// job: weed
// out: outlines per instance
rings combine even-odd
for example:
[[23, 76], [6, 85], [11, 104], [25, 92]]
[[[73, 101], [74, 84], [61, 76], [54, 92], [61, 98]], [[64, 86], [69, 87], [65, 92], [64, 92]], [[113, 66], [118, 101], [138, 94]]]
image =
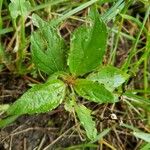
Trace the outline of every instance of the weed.
[[[34, 67], [40, 72], [49, 76], [48, 80], [42, 84], [33, 85], [31, 89], [30, 89], [11, 105], [2, 105], [0, 109], [2, 112], [6, 114], [6, 118], [0, 119], [0, 127], [4, 127], [16, 120], [20, 116], [26, 114], [36, 114], [48, 112], [53, 110], [63, 103], [65, 110], [73, 115], [75, 123], [78, 124], [78, 119], [85, 131], [87, 136], [90, 141], [87, 145], [79, 145], [70, 147], [70, 149], [81, 147], [97, 147], [93, 143], [102, 138], [110, 131], [110, 128], [106, 129], [101, 133], [99, 134], [97, 130], [93, 115], [93, 111], [89, 109], [87, 105], [80, 103], [82, 99], [99, 104], [107, 104], [111, 103], [114, 107], [118, 101], [122, 101], [128, 105], [128, 109], [136, 112], [141, 119], [147, 115], [148, 124], [150, 124], [149, 114], [150, 110], [149, 93], [149, 71], [148, 64], [150, 51], [150, 40], [149, 27], [147, 27], [150, 10], [149, 2], [145, 0], [140, 0], [143, 4], [146, 11], [142, 21], [134, 17], [127, 13], [133, 1], [115, 0], [104, 0], [100, 2], [97, 0], [91, 0], [79, 5], [73, 4], [71, 10], [66, 12], [65, 14], [56, 14], [61, 17], [47, 22], [39, 17], [39, 10], [47, 7], [48, 13], [51, 9], [50, 5], [55, 5], [64, 2], [68, 3], [68, 0], [48, 1], [39, 5], [38, 6], [34, 0], [19, 0], [17, 1], [13, 0], [9, 3], [10, 19], [13, 27], [3, 28], [3, 18], [0, 12], [0, 35], [3, 35], [7, 33], [14, 32], [14, 37], [6, 49], [9, 49], [14, 41], [14, 46], [13, 51], [16, 55], [15, 61], [13, 61], [13, 68], [10, 67], [11, 62], [2, 44], [0, 46], [0, 72], [5, 66], [11, 71], [15, 72], [16, 74], [23, 75], [31, 71], [24, 65], [24, 62], [27, 57], [27, 45], [31, 44], [30, 50]], [[91, 8], [85, 22], [83, 19], [84, 24], [77, 28], [71, 35], [69, 47], [66, 42], [62, 37], [59, 31], [59, 25], [66, 19], [72, 16], [87, 7]], [[128, 52], [128, 56], [123, 63], [121, 69], [114, 67], [116, 60], [119, 41], [125, 38], [132, 43], [131, 49]], [[148, 133], [145, 133], [135, 127], [129, 125], [121, 122], [120, 126], [133, 130], [132, 135], [146, 142], [141, 149], [149, 147], [150, 137]], [[125, 88], [136, 74], [141, 66], [143, 67], [143, 79], [139, 81], [143, 82], [143, 90], [134, 88], [129, 89]], [[129, 21], [134, 22], [135, 26], [139, 27], [138, 33], [133, 36], [128, 34], [128, 33], [123, 25], [126, 20]], [[112, 7], [105, 12], [100, 16], [95, 6], [90, 7], [92, 5], [97, 2], [99, 4], [103, 4], [106, 2], [113, 2]], [[36, 29], [31, 35], [31, 37], [27, 37], [25, 29], [27, 19], [31, 20]], [[103, 63], [104, 57], [108, 42], [108, 32], [111, 37], [112, 46], [110, 44], [110, 56], [107, 63]], [[105, 25], [112, 20], [115, 21], [114, 26], [111, 28]], [[0, 11], [2, 8], [3, 2], [7, 7], [9, 2], [1, 0], [0, 5]], [[27, 18], [28, 14], [33, 12], [36, 12], [31, 17]], [[104, 144], [113, 149], [104, 139]], [[140, 49], [138, 46], [143, 43], [146, 44]], [[142, 37], [144, 35], [147, 42], [144, 43]], [[143, 114], [138, 108], [143, 110], [147, 113]], [[67, 10], [68, 6], [64, 9]], [[121, 94], [121, 100], [119, 99]], [[75, 8], [74, 6], [79, 6]]]
[[[103, 57], [105, 53], [107, 42], [107, 28], [105, 24], [99, 17], [97, 10], [93, 6], [89, 14], [89, 19], [90, 23], [87, 25], [83, 25], [74, 31], [71, 38], [70, 49], [69, 53], [66, 54], [67, 49], [65, 46], [65, 42], [60, 36], [58, 32], [57, 28], [48, 23], [44, 21], [36, 15], [32, 16], [34, 24], [38, 27], [38, 30], [33, 33], [31, 37], [31, 48], [33, 60], [37, 68], [49, 75], [53, 76], [44, 84], [35, 85], [29, 90], [18, 100], [8, 108], [7, 112], [8, 116], [19, 116], [25, 114], [43, 113], [54, 109], [64, 102], [68, 111], [76, 113], [81, 123], [85, 129], [87, 134], [88, 138], [92, 140], [97, 137], [97, 131], [95, 125], [95, 123], [92, 119], [91, 115], [91, 111], [83, 105], [76, 101], [82, 97], [93, 102], [100, 103], [114, 103], [118, 101], [118, 93], [114, 93], [113, 90], [123, 84], [129, 76], [120, 70], [114, 67], [108, 66], [102, 66]], [[68, 55], [68, 59], [66, 61], [66, 55]]]

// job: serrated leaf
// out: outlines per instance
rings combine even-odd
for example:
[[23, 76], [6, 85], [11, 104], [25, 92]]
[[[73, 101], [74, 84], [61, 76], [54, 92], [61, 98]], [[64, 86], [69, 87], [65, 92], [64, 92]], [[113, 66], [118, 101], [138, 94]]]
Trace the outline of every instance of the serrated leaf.
[[75, 30], [73, 34], [72, 33], [70, 48], [70, 52], [68, 60], [69, 67], [72, 74], [79, 76], [79, 75], [83, 75], [91, 71], [97, 67], [102, 63], [103, 56], [105, 52], [106, 48], [107, 36], [107, 30], [106, 26], [102, 20], [101, 21], [100, 16], [96, 9], [92, 9], [90, 13], [91, 22], [92, 23], [88, 25], [84, 25]]
[[7, 114], [10, 115], [16, 115], [27, 114], [42, 113], [47, 112], [51, 110], [56, 108], [63, 100], [65, 95], [65, 90], [66, 86], [65, 85], [62, 81], [58, 80], [52, 80], [51, 82], [49, 81], [48, 83], [36, 85], [34, 86], [24, 94], [15, 102], [11, 105], [7, 111]]
[[150, 134], [149, 133], [139, 132], [133, 132], [133, 134], [134, 136], [143, 140], [147, 142], [150, 142]]
[[79, 119], [81, 123], [85, 129], [86, 131], [87, 137], [91, 140], [95, 139], [97, 135], [97, 131], [95, 123], [92, 119], [91, 114], [91, 110], [90, 110], [83, 105], [79, 104], [81, 105], [76, 105], [75, 110]]
[[50, 24], [49, 24], [38, 17], [37, 16], [35, 17], [34, 15], [34, 20], [36, 20], [35, 24], [39, 27], [39, 30], [33, 33], [31, 37], [31, 49], [33, 61], [37, 68], [38, 68], [42, 71], [48, 74], [50, 74], [54, 73], [58, 71], [62, 71], [66, 69], [66, 56], [65, 43], [64, 41], [59, 34], [56, 28], [50, 26]]
[[27, 13], [28, 14], [31, 7], [30, 2], [25, 0], [11, 0], [11, 4], [10, 2], [9, 7], [10, 13], [12, 18], [15, 19], [19, 16], [20, 16], [20, 15], [25, 17], [26, 15], [27, 17]]
[[84, 79], [77, 79], [74, 85], [75, 90], [79, 96], [80, 96], [91, 101], [99, 103], [112, 103], [116, 102], [116, 100], [113, 94], [104, 87], [103, 85], [96, 82]]
[[95, 73], [90, 74], [87, 78], [88, 79], [94, 81], [98, 81], [100, 83], [104, 84], [107, 89], [111, 91], [112, 91], [116, 88], [123, 84], [127, 79], [130, 76], [128, 75], [119, 69], [115, 67], [111, 66], [105, 66], [101, 68], [100, 67], [99, 71], [98, 71]]

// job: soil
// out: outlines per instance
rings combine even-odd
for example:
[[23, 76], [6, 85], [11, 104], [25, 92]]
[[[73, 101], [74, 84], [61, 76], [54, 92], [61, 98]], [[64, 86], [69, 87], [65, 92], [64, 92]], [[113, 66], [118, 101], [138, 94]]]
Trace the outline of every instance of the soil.
[[[3, 150], [11, 149], [14, 150], [20, 150], [25, 149], [30, 150], [37, 149], [41, 149], [47, 145], [54, 142], [64, 131], [66, 131], [73, 126], [74, 126], [74, 122], [70, 117], [68, 113], [67, 114], [61, 105], [60, 107], [55, 110], [45, 114], [36, 115], [32, 116], [25, 115], [21, 117], [20, 117], [13, 123], [7, 127], [1, 130], [0, 135], [0, 149]], [[29, 88], [28, 85], [29, 81], [23, 79], [25, 78], [21, 77], [23, 78], [16, 77], [7, 73], [0, 75], [0, 103], [3, 104], [8, 103], [12, 103]], [[60, 139], [57, 145], [53, 144], [52, 149], [55, 149], [55, 147], [66, 147], [70, 145], [70, 143], [72, 143], [71, 145], [78, 143], [78, 136], [74, 135], [65, 135], [65, 140], [64, 137]], [[69, 132], [69, 130], [67, 134], [71, 133]], [[70, 138], [67, 140], [68, 136]], [[42, 142], [42, 145], [39, 144]]]
[[[74, 146], [79, 144], [88, 143], [85, 139], [84, 132], [80, 126], [75, 121], [73, 115], [65, 111], [63, 104], [52, 111], [48, 113], [37, 115], [31, 115], [33, 116], [25, 115], [20, 117], [14, 122], [10, 125], [0, 130], [0, 150], [61, 150], [71, 146]], [[94, 111], [93, 117], [94, 116], [99, 133], [105, 129], [110, 127], [114, 127], [104, 138], [105, 143], [103, 143], [103, 150], [138, 150], [142, 142], [134, 137], [129, 129], [120, 126], [121, 122], [134, 126], [138, 128], [146, 130], [145, 122], [143, 122], [137, 118], [136, 112], [133, 113], [127, 104], [122, 101], [122, 100], [114, 105], [98, 105], [82, 100], [80, 102], [85, 104], [89, 108]], [[27, 77], [17, 77], [6, 70], [5, 70], [0, 73], [0, 104], [10, 104], [16, 100], [26, 91], [30, 88], [28, 84], [35, 83]], [[131, 44], [128, 40], [122, 39], [118, 47], [115, 65], [120, 66], [127, 56], [128, 51]], [[80, 24], [70, 23], [65, 22], [60, 33], [64, 36], [65, 40], [69, 41], [70, 32], [71, 32]], [[100, 140], [99, 142], [95, 143], [98, 146], [95, 148], [80, 148], [75, 147], [74, 150], [100, 150], [101, 142]], [[116, 121], [111, 118], [111, 114], [115, 114], [117, 117]], [[135, 86], [134, 82], [130, 83]], [[131, 26], [127, 25], [129, 28]], [[72, 148], [67, 148], [69, 150]]]
[[[20, 117], [14, 122], [6, 128], [1, 129], [0, 134], [0, 150], [44, 150], [48, 149], [49, 150], [62, 149], [70, 146], [77, 145], [88, 141], [84, 141], [84, 137], [82, 134], [82, 127], [80, 130], [78, 125], [76, 126], [73, 116], [65, 111], [63, 105], [54, 110], [48, 113], [37, 115], [31, 115], [33, 116], [25, 115]], [[117, 115], [117, 120], [111, 120], [110, 116], [112, 112], [112, 105], [97, 105], [81, 100], [81, 102], [95, 111], [94, 116], [96, 119], [97, 128], [99, 132], [106, 128], [114, 126], [114, 129], [105, 137], [106, 141], [118, 149], [123, 150], [132, 150], [138, 145], [139, 141], [133, 137], [130, 131], [119, 126], [121, 119], [127, 123], [131, 123], [131, 122], [137, 126], [143, 125], [143, 123], [138, 120], [133, 121], [131, 117], [135, 117], [127, 108], [125, 103], [121, 102], [115, 105], [115, 108], [113, 112]], [[0, 100], [1, 104], [9, 103], [13, 102], [29, 88], [28, 84], [31, 82], [23, 77], [16, 77], [8, 73], [3, 73], [0, 77]], [[86, 149], [99, 149], [100, 144], [97, 143], [97, 148], [83, 148]], [[104, 149], [109, 150], [108, 146], [104, 146]], [[76, 149], [83, 149], [81, 148], [73, 148]]]

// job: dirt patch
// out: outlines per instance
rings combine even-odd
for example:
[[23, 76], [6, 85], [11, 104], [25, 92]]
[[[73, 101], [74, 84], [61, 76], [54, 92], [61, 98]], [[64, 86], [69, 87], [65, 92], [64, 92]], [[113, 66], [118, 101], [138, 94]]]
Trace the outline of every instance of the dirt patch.
[[[64, 106], [62, 105], [54, 110], [46, 114], [34, 115], [31, 116], [27, 115], [20, 117], [13, 123], [9, 126], [5, 128], [0, 130], [0, 150], [44, 150], [49, 149], [47, 150], [63, 149], [63, 148], [84, 143], [89, 143], [85, 140], [83, 135], [84, 133], [81, 126], [79, 129], [79, 124], [76, 124], [73, 116], [64, 110]], [[137, 126], [141, 126], [142, 123], [137, 120], [133, 121], [135, 117], [126, 106], [123, 102], [115, 103], [113, 110], [111, 105], [95, 105], [95, 103], [90, 103], [81, 99], [81, 103], [83, 103], [92, 110], [96, 110], [94, 115], [96, 122], [98, 131], [100, 132], [107, 128], [114, 126], [110, 133], [105, 137], [106, 142], [113, 144], [113, 147], [124, 150], [133, 150], [139, 142], [136, 138], [133, 137], [129, 130], [124, 128], [119, 125], [121, 119], [126, 123], [131, 123]], [[6, 74], [2, 74], [0, 80], [1, 90], [1, 104], [14, 102], [15, 100], [27, 90], [29, 81], [23, 78], [15, 77], [12, 75]], [[109, 116], [113, 113], [117, 114], [118, 120], [112, 120]], [[97, 148], [90, 148], [92, 149], [99, 149], [100, 144], [97, 143]], [[104, 148], [109, 150], [108, 146], [104, 144]], [[73, 148], [76, 149], [83, 149], [81, 148]], [[83, 148], [88, 150], [89, 148]]]
[[[60, 136], [63, 132], [68, 130], [69, 129], [73, 126], [74, 126], [74, 122], [70, 117], [68, 113], [67, 114], [61, 105], [60, 107], [55, 110], [51, 111], [50, 113], [38, 115], [29, 116], [27, 115], [20, 117], [13, 123], [8, 127], [1, 129], [0, 136], [1, 145], [0, 143], [0, 149], [8, 149], [19, 150], [24, 149], [31, 150], [35, 148], [40, 146], [41, 148], [51, 143]], [[24, 78], [15, 77], [6, 73], [1, 75], [0, 80], [0, 100], [1, 104], [11, 103], [13, 102], [29, 88], [27, 85], [29, 82], [25, 80], [24, 79]], [[81, 140], [78, 139], [78, 135], [74, 136], [74, 135], [69, 137], [69, 140], [66, 140], [67, 136], [66, 134], [65, 143], [63, 139], [63, 138], [58, 142], [57, 146], [59, 147], [59, 145], [65, 147], [70, 145], [70, 143], [79, 143], [77, 142]], [[54, 145], [52, 143], [52, 147], [56, 147]], [[70, 133], [69, 130], [68, 133]], [[42, 146], [40, 144], [41, 142]]]

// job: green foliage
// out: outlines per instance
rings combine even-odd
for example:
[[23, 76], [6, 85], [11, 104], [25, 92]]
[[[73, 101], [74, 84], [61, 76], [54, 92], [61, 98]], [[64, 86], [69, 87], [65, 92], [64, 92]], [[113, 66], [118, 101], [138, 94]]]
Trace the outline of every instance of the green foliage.
[[65, 95], [65, 90], [66, 86], [65, 85], [62, 81], [58, 80], [50, 80], [52, 81], [44, 84], [42, 84], [33, 86], [30, 90], [29, 90], [19, 99], [12, 105], [11, 105], [7, 111], [8, 115], [15, 115], [28, 114], [41, 113], [49, 111], [56, 108], [63, 100]]
[[[40, 70], [50, 75], [51, 75], [45, 84], [40, 84], [34, 86], [9, 107], [7, 111], [7, 115], [11, 117], [16, 115], [42, 113], [52, 110], [59, 106], [64, 99], [65, 109], [71, 113], [75, 111], [83, 127], [85, 128], [87, 136], [92, 141], [98, 138], [97, 133], [95, 122], [92, 119], [91, 115], [91, 111], [82, 104], [77, 104], [78, 97], [82, 97], [87, 100], [92, 101], [98, 103], [115, 103], [117, 100], [117, 93], [114, 94], [113, 90], [122, 84], [126, 80], [128, 76], [118, 69], [114, 67], [102, 67], [102, 62], [104, 54], [105, 54], [107, 38], [107, 28], [104, 22], [100, 18], [98, 11], [93, 7], [89, 14], [89, 21], [88, 25], [83, 25], [74, 31], [71, 38], [70, 51], [68, 58], [68, 67], [67, 64], [66, 53], [67, 51], [64, 40], [61, 37], [58, 31], [55, 27], [48, 23], [44, 21], [39, 17], [37, 15], [33, 15], [32, 17], [34, 25], [38, 27], [38, 30], [33, 33], [31, 37], [31, 48], [33, 61], [36, 67]], [[97, 70], [100, 66], [102, 69]], [[90, 73], [93, 71], [94, 69], [94, 73]]]
[[65, 105], [64, 106], [65, 110], [69, 112], [73, 112], [74, 110], [74, 102], [71, 98], [67, 97], [65, 101]]
[[88, 76], [88, 79], [94, 81], [98, 81], [100, 83], [104, 84], [107, 89], [111, 91], [113, 91], [113, 90], [121, 85], [126, 81], [129, 76], [125, 73], [119, 69], [112, 66], [103, 66], [105, 67], [101, 67], [98, 71], [93, 73]]
[[12, 18], [15, 19], [19, 16], [24, 16], [24, 17], [28, 15], [26, 14], [28, 14], [31, 7], [30, 3], [28, 2], [30, 1], [22, 0], [11, 0], [11, 4], [10, 2], [9, 7], [10, 13]]
[[150, 148], [150, 143], [145, 143], [147, 144], [144, 143], [140, 149], [141, 150], [149, 150]]
[[14, 115], [16, 116], [11, 116], [4, 119], [0, 119], [0, 128], [3, 128], [15, 121], [18, 117], [18, 115]]
[[65, 70], [66, 65], [66, 61], [65, 56], [66, 58], [66, 52], [64, 40], [61, 38], [57, 30], [51, 26], [46, 22], [41, 19], [36, 15], [33, 16], [33, 21], [35, 25], [39, 28], [39, 30], [33, 33], [31, 37], [31, 48], [33, 61], [36, 66], [42, 71], [50, 75], [51, 74], [56, 72], [59, 71]]
[[103, 85], [93, 81], [91, 81], [84, 79], [79, 79], [77, 80], [76, 81], [74, 86], [76, 93], [77, 91], [78, 95], [82, 97], [91, 101], [93, 101], [99, 103], [114, 103], [115, 101], [115, 99], [112, 93], [107, 90]]
[[78, 117], [81, 123], [85, 129], [86, 131], [86, 135], [87, 133], [88, 138], [92, 140], [96, 138], [97, 134], [96, 126], [94, 121], [92, 119], [91, 114], [91, 110], [90, 110], [83, 105], [79, 104], [81, 105], [76, 105], [75, 109]]
[[143, 140], [150, 143], [150, 134], [149, 133], [139, 132], [133, 132], [133, 134], [134, 136]]
[[72, 74], [79, 76], [79, 75], [83, 75], [93, 70], [100, 65], [101, 65], [104, 53], [105, 53], [107, 38], [107, 30], [105, 25], [100, 18], [98, 12], [94, 9], [95, 10], [91, 11], [90, 16], [91, 21], [87, 26], [85, 25], [81, 26], [80, 28], [76, 29], [72, 35], [70, 46], [70, 52], [68, 60], [69, 67]]

